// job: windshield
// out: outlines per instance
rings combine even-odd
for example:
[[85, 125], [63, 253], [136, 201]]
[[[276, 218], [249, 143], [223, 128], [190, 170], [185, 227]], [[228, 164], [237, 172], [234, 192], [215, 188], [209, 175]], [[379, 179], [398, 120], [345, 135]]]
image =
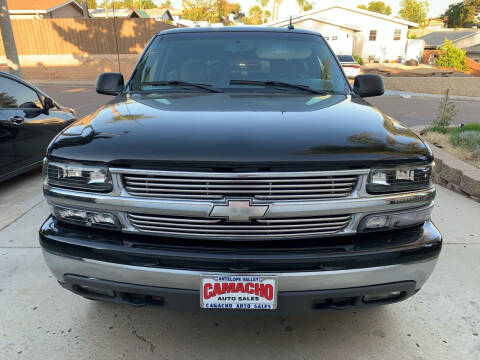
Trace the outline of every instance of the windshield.
[[352, 56], [348, 55], [338, 55], [338, 58], [340, 62], [355, 62], [355, 60]]
[[[206, 85], [221, 91], [302, 91], [301, 87], [275, 86], [281, 83], [300, 85], [319, 91], [345, 93], [350, 90], [334, 56], [320, 36], [295, 33], [258, 32], [201, 32], [197, 33], [176, 33], [157, 36], [141, 59], [130, 82], [130, 91], [206, 91], [199, 86], [190, 86], [186, 83]], [[258, 82], [271, 82], [268, 84], [262, 84]]]

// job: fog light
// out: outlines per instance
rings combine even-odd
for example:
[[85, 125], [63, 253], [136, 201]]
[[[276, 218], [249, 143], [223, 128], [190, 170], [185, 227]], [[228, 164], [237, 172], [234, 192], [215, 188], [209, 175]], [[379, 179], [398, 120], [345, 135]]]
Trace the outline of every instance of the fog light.
[[73, 209], [54, 206], [53, 208], [53, 212], [56, 217], [61, 220], [78, 225], [88, 226], [92, 226], [106, 228], [118, 228], [118, 221], [114, 215], [108, 213], [104, 213], [86, 210]]
[[104, 213], [91, 213], [91, 216], [89, 217], [89, 221], [93, 223], [101, 225], [114, 226], [116, 225], [116, 222], [112, 215]]
[[360, 223], [358, 230], [362, 232], [386, 229], [392, 229], [417, 225], [421, 224], [429, 219], [433, 206], [426, 208], [406, 211], [404, 212], [392, 213], [374, 214], [366, 216]]
[[365, 224], [365, 228], [368, 229], [375, 229], [387, 227], [388, 221], [388, 217], [385, 215], [380, 215], [376, 216], [369, 217]]

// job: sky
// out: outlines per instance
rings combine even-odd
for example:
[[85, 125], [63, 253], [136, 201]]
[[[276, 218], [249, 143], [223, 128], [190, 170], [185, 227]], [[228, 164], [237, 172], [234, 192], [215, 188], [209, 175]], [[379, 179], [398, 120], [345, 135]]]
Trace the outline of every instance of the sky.
[[[368, 0], [314, 0], [314, 8], [322, 8], [334, 5], [341, 5], [349, 7], [355, 7], [360, 4], [366, 4], [370, 1]], [[461, 1], [459, 0], [429, 0], [430, 9], [429, 12], [429, 17], [436, 17], [443, 13], [448, 8], [449, 4]], [[284, 0], [281, 5], [280, 10], [280, 18], [287, 17], [298, 13], [298, 6], [296, 0]], [[400, 7], [401, 0], [382, 0], [388, 5], [392, 6], [392, 15], [397, 15]], [[243, 12], [247, 13], [249, 8], [254, 5], [256, 5], [256, 0], [235, 0], [239, 2], [242, 7]], [[181, 7], [181, 0], [171, 0], [175, 7]], [[273, 0], [271, 0], [269, 6], [271, 8]], [[157, 3], [162, 2], [161, 0], [156, 0]]]

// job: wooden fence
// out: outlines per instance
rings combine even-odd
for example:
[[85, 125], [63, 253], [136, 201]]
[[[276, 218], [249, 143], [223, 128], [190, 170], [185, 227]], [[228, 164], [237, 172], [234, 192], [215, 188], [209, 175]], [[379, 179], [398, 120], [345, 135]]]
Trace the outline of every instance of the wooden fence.
[[[20, 19], [11, 20], [18, 53], [20, 55], [53, 55], [64, 54], [79, 55], [102, 54], [115, 54], [117, 45], [120, 54], [136, 54], [141, 52], [154, 34], [166, 29], [176, 27], [153, 19], [128, 19], [110, 18], [106, 19], [100, 18], [89, 19], [81, 18], [67, 18], [63, 19]], [[0, 56], [4, 55], [3, 41], [0, 41]]]

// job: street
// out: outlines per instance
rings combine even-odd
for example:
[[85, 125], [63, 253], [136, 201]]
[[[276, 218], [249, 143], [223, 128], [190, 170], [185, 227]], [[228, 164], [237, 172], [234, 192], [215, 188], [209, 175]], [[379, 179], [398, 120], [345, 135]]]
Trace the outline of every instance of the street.
[[[50, 212], [41, 192], [41, 170], [35, 170], [0, 184], [0, 310], [2, 320], [0, 330], [0, 359], [63, 359], [67, 358], [92, 359], [253, 359], [304, 359], [323, 358], [348, 360], [405, 359], [478, 359], [480, 352], [480, 262], [480, 204], [439, 186], [433, 218], [443, 235], [445, 243], [437, 267], [430, 280], [416, 296], [399, 304], [356, 311], [334, 311], [292, 316], [284, 316], [268, 313], [236, 313], [180, 312], [152, 307], [138, 308], [122, 305], [89, 301], [64, 290], [56, 282], [45, 265], [38, 242], [37, 231]], [[391, 96], [385, 96], [371, 101], [382, 110], [409, 125], [429, 124], [440, 99]], [[86, 115], [113, 98], [95, 94], [93, 85], [50, 85], [41, 87], [62, 104], [76, 109], [80, 115]], [[456, 101], [460, 113], [457, 121], [474, 121], [478, 102]]]
[[[406, 98], [396, 95], [385, 95], [380, 97], [366, 99], [373, 105], [377, 107], [386, 114], [391, 116], [409, 126], [423, 125], [430, 124], [437, 114], [437, 110], [441, 99], [433, 97], [414, 97]], [[75, 109], [79, 116], [84, 116], [94, 111], [104, 104], [114, 98], [110, 96], [100, 95], [95, 93], [94, 85], [86, 84], [73, 85], [40, 83], [36, 85], [56, 100], [62, 105]], [[458, 124], [478, 121], [478, 108], [480, 104], [478, 101], [466, 100], [455, 100], [454, 102], [459, 110], [455, 123]]]

